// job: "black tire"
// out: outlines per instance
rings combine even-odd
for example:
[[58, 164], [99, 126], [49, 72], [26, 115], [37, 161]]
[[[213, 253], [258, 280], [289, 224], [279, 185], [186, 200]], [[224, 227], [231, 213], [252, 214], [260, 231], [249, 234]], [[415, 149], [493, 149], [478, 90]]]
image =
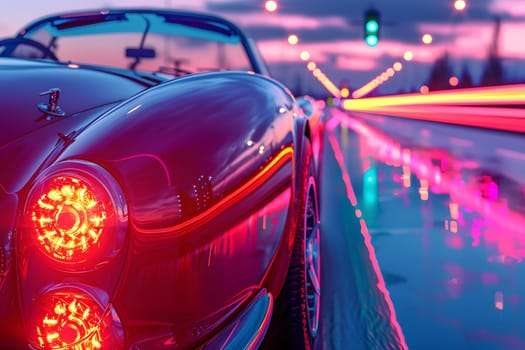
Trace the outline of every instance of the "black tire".
[[[307, 143], [304, 154], [303, 172], [301, 176], [303, 184], [299, 187], [297, 205], [298, 210], [295, 241], [290, 266], [284, 287], [276, 301], [272, 324], [267, 338], [263, 344], [263, 348], [274, 349], [322, 349], [320, 307], [321, 303], [320, 296], [320, 249], [319, 212], [314, 164], [313, 165], [311, 146]], [[314, 275], [308, 273], [308, 267], [316, 269]]]

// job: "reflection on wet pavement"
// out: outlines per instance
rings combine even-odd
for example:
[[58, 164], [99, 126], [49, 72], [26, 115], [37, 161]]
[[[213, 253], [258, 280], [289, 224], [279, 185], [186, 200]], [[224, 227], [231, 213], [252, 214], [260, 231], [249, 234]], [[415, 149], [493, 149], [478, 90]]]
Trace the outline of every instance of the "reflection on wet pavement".
[[[450, 126], [450, 136], [443, 137], [443, 126], [433, 128], [431, 123], [414, 126], [413, 122], [403, 121], [407, 126], [395, 131], [380, 123], [335, 112], [327, 135], [333, 154], [340, 167], [341, 179], [335, 179], [338, 173], [330, 173], [333, 179], [346, 184], [347, 217], [356, 216], [365, 227], [370, 238], [369, 256], [361, 255], [356, 267], [378, 264], [377, 285], [368, 286], [381, 290], [381, 282], [387, 286], [382, 293], [373, 293], [375, 300], [387, 306], [386, 316], [391, 317], [390, 329], [395, 335], [389, 345], [379, 348], [403, 348], [405, 343], [411, 349], [525, 349], [525, 307], [523, 303], [525, 288], [525, 171], [525, 156], [519, 150], [525, 151], [525, 140], [521, 141], [511, 134], [484, 135], [480, 130], [472, 139], [470, 130]], [[378, 340], [386, 336], [368, 325], [374, 311], [355, 307], [366, 315], [355, 318], [367, 332], [372, 331]], [[363, 241], [350, 247], [348, 254], [367, 246], [365, 235]], [[364, 289], [362, 282], [356, 281], [356, 293]], [[368, 338], [362, 348], [374, 348]], [[513, 149], [507, 148], [508, 139], [513, 138]], [[413, 127], [412, 135], [399, 132]], [[349, 230], [344, 234], [351, 236], [357, 234]], [[328, 344], [326, 348], [345, 348]], [[323, 190], [331, 185], [325, 180]]]

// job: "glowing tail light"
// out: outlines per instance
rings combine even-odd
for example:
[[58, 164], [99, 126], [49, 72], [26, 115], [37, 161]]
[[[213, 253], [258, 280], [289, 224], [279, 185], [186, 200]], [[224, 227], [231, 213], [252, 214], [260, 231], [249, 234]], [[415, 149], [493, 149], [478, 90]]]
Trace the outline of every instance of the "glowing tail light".
[[42, 253], [50, 259], [78, 269], [86, 268], [90, 269], [96, 267], [98, 263], [105, 261], [119, 251], [123, 244], [125, 233], [125, 223], [127, 219], [124, 198], [114, 180], [102, 169], [95, 165], [78, 162], [71, 163], [64, 170], [64, 165], [57, 166], [37, 180], [30, 193], [27, 204], [26, 210], [29, 226], [27, 237], [37, 243], [27, 246], [37, 246]]
[[80, 179], [69, 176], [59, 176], [49, 180], [43, 192], [33, 204], [31, 216], [38, 241], [42, 250], [51, 257], [62, 261], [77, 262], [86, 260], [88, 251], [99, 243], [101, 237], [105, 232], [113, 214], [112, 204], [105, 193], [97, 193], [90, 184]]
[[113, 310], [103, 310], [91, 296], [81, 290], [73, 289], [67, 289], [50, 292], [40, 297], [32, 312], [30, 326], [31, 344], [39, 349], [62, 349], [83, 350], [114, 349], [122, 347], [122, 331], [120, 321]]

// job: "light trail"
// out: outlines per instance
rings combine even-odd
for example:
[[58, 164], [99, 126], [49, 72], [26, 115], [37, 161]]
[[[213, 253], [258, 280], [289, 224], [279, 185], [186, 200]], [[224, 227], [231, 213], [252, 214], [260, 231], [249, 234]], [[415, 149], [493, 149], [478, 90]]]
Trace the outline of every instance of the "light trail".
[[358, 109], [362, 110], [372, 108], [376, 106], [390, 106], [411, 105], [434, 104], [446, 104], [451, 105], [455, 104], [468, 105], [482, 104], [483, 105], [499, 105], [503, 104], [510, 105], [525, 105], [525, 84], [509, 85], [493, 87], [484, 87], [465, 89], [461, 89], [437, 91], [426, 94], [422, 94], [416, 93], [378, 97], [356, 100], [345, 100], [343, 105], [345, 109], [349, 109], [354, 110]]
[[377, 114], [393, 116], [411, 119], [422, 120], [493, 129], [516, 132], [525, 133], [525, 118], [523, 109], [515, 107], [525, 106], [525, 84], [511, 85], [439, 91], [422, 94], [417, 93], [358, 99], [346, 99], [341, 104], [344, 109], [354, 111], [363, 111]]

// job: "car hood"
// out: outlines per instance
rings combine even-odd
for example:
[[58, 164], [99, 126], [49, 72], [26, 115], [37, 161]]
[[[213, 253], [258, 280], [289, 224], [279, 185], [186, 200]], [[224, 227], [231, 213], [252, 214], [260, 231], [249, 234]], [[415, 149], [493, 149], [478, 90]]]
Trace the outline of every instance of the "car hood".
[[[0, 173], [0, 337], [2, 344], [8, 348], [16, 348], [9, 343], [11, 338], [19, 338], [23, 340], [23, 335], [19, 334], [22, 327], [17, 308], [16, 276], [13, 255], [13, 235], [17, 209], [21, 206], [19, 195], [39, 170], [49, 164], [68, 142], [73, 140], [68, 137], [87, 125], [114, 106], [148, 87], [148, 85], [114, 72], [98, 70], [92, 67], [87, 69], [74, 65], [14, 59], [0, 58], [0, 139], [0, 162], [2, 169]], [[39, 103], [48, 103], [48, 97], [39, 94], [52, 88], [59, 88], [61, 92], [57, 103], [65, 113], [64, 117], [49, 118], [37, 108]]]
[[[119, 74], [82, 67], [51, 62], [1, 58], [0, 63], [0, 126], [0, 163], [4, 167], [0, 174], [0, 187], [9, 192], [17, 192], [23, 187], [34, 173], [56, 149], [64, 135], [77, 131], [99, 116], [117, 103], [125, 100], [148, 87], [147, 85]], [[38, 109], [38, 103], [48, 103], [48, 96], [39, 95], [52, 88], [61, 89], [58, 104], [65, 113], [64, 117], [49, 117]]]
[[[107, 71], [87, 69], [75, 64], [63, 64], [51, 62], [1, 58], [0, 63], [0, 104], [1, 108], [0, 119], [0, 148], [39, 129], [49, 127], [58, 121], [73, 117], [80, 112], [121, 101], [148, 87], [136, 81], [116, 74], [111, 74]], [[53, 88], [60, 89], [58, 104], [65, 113], [65, 117], [57, 117], [47, 120], [46, 115], [37, 108], [40, 103], [48, 104], [49, 96], [41, 94]]]

